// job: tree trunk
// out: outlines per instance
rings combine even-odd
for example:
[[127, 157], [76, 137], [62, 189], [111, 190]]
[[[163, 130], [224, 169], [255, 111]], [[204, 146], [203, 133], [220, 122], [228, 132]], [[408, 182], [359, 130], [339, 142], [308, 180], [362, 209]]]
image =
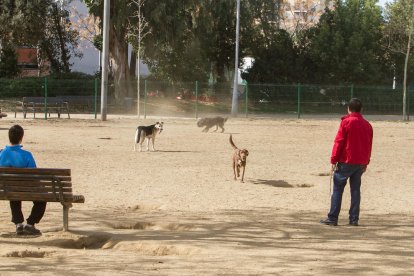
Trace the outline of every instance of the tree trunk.
[[137, 62], [138, 63], [137, 74], [137, 113], [139, 119], [140, 117], [140, 44], [138, 44]]
[[408, 63], [410, 55], [411, 44], [412, 36], [412, 31], [409, 31], [408, 38], [407, 51], [405, 56], [404, 73], [403, 93], [403, 119], [404, 121], [408, 121], [409, 120], [409, 116], [407, 113], [407, 77]]
[[69, 57], [65, 46], [65, 42], [63, 36], [61, 22], [61, 16], [57, 3], [54, 6], [54, 13], [55, 11], [54, 17], [54, 21], [58, 36], [59, 40], [59, 43], [61, 59], [63, 67], [63, 72], [70, 72], [69, 59]]
[[137, 54], [134, 48], [132, 48], [131, 53], [129, 65], [129, 73], [131, 78], [134, 78], [136, 75], [137, 57]]
[[[128, 60], [128, 45], [124, 39], [120, 39], [114, 34], [116, 33], [111, 26], [110, 37], [111, 37], [110, 42], [111, 43], [110, 48], [111, 49], [110, 53], [113, 60], [112, 68], [114, 77], [114, 87], [115, 85], [114, 97], [117, 103], [117, 104], [121, 104], [125, 97], [129, 95], [129, 82], [130, 78]], [[123, 38], [125, 36], [119, 35]]]

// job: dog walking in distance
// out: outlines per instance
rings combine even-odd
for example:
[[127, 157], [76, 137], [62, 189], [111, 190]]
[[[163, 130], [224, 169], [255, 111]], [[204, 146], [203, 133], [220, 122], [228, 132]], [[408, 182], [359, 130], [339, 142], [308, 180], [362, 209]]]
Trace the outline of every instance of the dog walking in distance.
[[140, 143], [139, 144], [139, 150], [141, 153], [142, 149], [142, 145], [145, 139], [147, 139], [147, 151], [149, 151], [150, 150], [149, 145], [150, 139], [152, 143], [152, 148], [154, 152], [155, 150], [154, 144], [156, 136], [156, 135], [161, 133], [163, 129], [163, 122], [156, 122], [155, 124], [148, 126], [138, 126], [136, 130], [135, 136], [134, 151], [136, 151], [136, 144]]
[[249, 154], [248, 150], [246, 149], [241, 149], [237, 148], [232, 139], [232, 135], [230, 135], [229, 141], [234, 150], [234, 152], [232, 158], [234, 176], [234, 180], [237, 180], [238, 177], [240, 177], [240, 169], [242, 169], [241, 183], [242, 182], [244, 182], [244, 176], [247, 158]]
[[221, 131], [223, 134], [224, 130], [224, 124], [227, 120], [229, 118], [225, 118], [218, 116], [217, 117], [207, 118], [203, 118], [198, 121], [197, 124], [198, 127], [206, 127], [201, 131], [204, 132], [208, 132], [211, 127], [216, 126], [216, 128], [214, 131], [214, 132], [218, 130], [218, 126], [219, 127], [223, 130]]

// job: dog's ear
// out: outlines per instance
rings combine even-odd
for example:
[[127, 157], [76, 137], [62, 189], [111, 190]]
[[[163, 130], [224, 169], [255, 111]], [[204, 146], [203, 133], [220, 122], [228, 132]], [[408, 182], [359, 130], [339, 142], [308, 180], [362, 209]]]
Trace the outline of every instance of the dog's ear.
[[162, 126], [164, 122], [161, 122], [161, 124]]

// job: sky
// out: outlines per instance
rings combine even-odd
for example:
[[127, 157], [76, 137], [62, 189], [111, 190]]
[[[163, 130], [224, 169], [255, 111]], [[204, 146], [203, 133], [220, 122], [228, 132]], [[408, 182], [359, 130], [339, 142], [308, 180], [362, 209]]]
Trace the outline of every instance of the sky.
[[393, 2], [390, 0], [379, 0], [379, 4], [382, 6], [385, 6], [385, 3], [389, 2]]

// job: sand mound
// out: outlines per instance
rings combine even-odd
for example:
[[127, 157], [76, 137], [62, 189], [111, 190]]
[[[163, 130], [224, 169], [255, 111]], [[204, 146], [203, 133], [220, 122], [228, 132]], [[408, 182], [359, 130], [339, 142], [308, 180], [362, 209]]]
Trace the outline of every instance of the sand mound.
[[114, 229], [130, 229], [145, 230], [176, 231], [189, 231], [194, 229], [195, 228], [191, 225], [176, 224], [172, 223], [166, 224], [157, 224], [150, 222], [135, 222], [137, 223], [127, 224], [124, 223], [120, 224], [113, 224], [112, 227]]
[[112, 248], [110, 249], [132, 252], [144, 255], [157, 256], [182, 255], [190, 255], [200, 250], [193, 248], [184, 246], [180, 246], [147, 242], [125, 242], [127, 241], [115, 242], [113, 241], [108, 243], [102, 248], [107, 249]]
[[76, 238], [64, 239], [60, 239], [48, 242], [47, 241], [48, 245], [66, 249], [99, 249], [103, 247], [110, 239], [110, 235], [102, 235], [99, 234], [95, 235], [87, 236], [83, 236]]
[[37, 251], [33, 251], [25, 250], [23, 251], [13, 251], [5, 254], [4, 257], [8, 257], [25, 258], [43, 258], [51, 255], [54, 252]]

